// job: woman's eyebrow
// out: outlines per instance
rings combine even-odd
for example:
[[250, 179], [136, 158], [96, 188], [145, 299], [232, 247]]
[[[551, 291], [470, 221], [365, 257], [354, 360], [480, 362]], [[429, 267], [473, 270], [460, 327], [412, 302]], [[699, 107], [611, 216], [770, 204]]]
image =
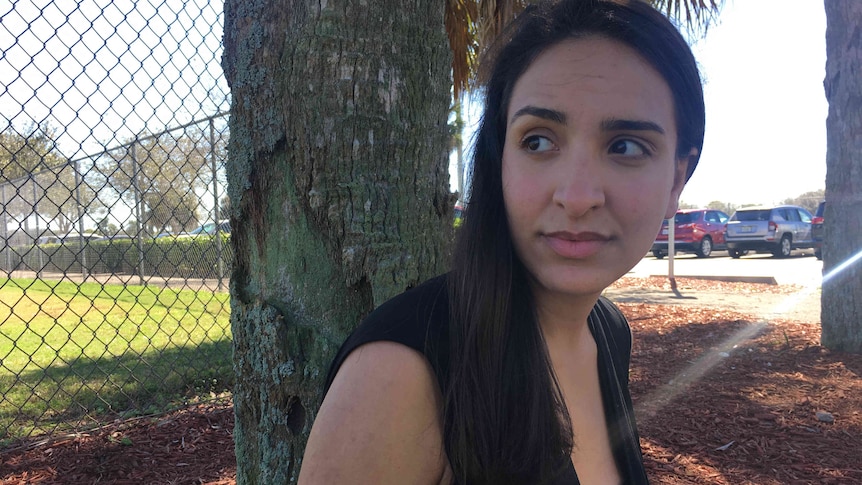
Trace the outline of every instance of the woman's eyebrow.
[[658, 124], [650, 121], [616, 119], [615, 119], [613, 119], [602, 121], [601, 127], [603, 131], [654, 131], [661, 134], [665, 134], [665, 130]]
[[509, 121], [510, 124], [516, 119], [521, 116], [529, 115], [544, 119], [565, 125], [566, 123], [566, 115], [562, 112], [555, 110], [528, 105], [516, 111]]

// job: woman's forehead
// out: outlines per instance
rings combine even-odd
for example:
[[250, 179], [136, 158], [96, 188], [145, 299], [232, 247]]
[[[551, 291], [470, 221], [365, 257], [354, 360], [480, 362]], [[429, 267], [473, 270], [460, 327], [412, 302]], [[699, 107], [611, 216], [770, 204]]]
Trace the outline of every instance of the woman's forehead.
[[515, 114], [527, 106], [555, 109], [564, 113], [573, 110], [577, 112], [580, 105], [606, 106], [608, 110], [646, 114], [665, 119], [673, 120], [673, 97], [667, 82], [658, 72], [633, 49], [623, 43], [602, 37], [592, 36], [587, 38], [566, 40], [543, 51], [522, 74], [515, 84], [508, 103], [506, 116], [508, 125]]

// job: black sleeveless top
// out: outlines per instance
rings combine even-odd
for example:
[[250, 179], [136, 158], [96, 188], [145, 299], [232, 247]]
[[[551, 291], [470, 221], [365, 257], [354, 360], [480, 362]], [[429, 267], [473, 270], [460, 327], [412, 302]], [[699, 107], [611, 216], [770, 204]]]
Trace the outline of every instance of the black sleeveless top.
[[[350, 353], [359, 346], [376, 341], [391, 341], [405, 345], [425, 355], [431, 365], [441, 389], [445, 389], [448, 373], [448, 333], [449, 311], [446, 274], [432, 279], [386, 302], [372, 312], [350, 335], [339, 350], [329, 370], [324, 393], [328, 390], [339, 368]], [[632, 402], [628, 388], [628, 377], [631, 348], [631, 332], [625, 317], [616, 306], [604, 297], [600, 297], [588, 319], [588, 325], [597, 345], [600, 387], [613, 454], [624, 484], [648, 484], [642, 459]], [[574, 466], [570, 466], [551, 485], [580, 485]]]

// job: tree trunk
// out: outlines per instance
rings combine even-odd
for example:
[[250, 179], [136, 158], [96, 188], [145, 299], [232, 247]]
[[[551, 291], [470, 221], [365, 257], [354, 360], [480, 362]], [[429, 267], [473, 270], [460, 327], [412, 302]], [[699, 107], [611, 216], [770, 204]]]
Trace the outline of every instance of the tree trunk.
[[286, 0], [226, 0], [223, 67], [232, 93], [229, 152], [227, 167], [235, 261], [231, 281], [231, 318], [234, 343], [237, 482], [267, 484], [296, 482], [308, 433], [320, 403], [322, 386], [330, 362], [344, 338], [368, 312], [388, 298], [445, 269], [453, 219], [452, 198], [448, 188], [447, 117], [450, 93], [450, 59], [443, 27], [443, 3], [417, 0], [336, 1]]
[[862, 3], [857, 0], [825, 0], [827, 27], [826, 37], [827, 59], [824, 85], [829, 107], [827, 123], [827, 159], [825, 225], [823, 256], [824, 274], [821, 305], [822, 344], [830, 349], [862, 353], [862, 232], [862, 76]]

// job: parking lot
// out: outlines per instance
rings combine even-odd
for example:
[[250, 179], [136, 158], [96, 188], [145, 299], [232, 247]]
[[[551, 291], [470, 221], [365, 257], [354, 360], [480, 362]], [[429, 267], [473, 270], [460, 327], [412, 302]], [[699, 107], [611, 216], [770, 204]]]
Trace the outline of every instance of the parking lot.
[[[674, 258], [674, 276], [679, 277], [691, 277], [702, 276], [731, 281], [735, 278], [739, 281], [768, 282], [771, 277], [776, 284], [795, 284], [805, 286], [819, 286], [822, 274], [822, 261], [816, 259], [812, 250], [794, 250], [789, 258], [776, 258], [769, 254], [761, 254], [751, 253], [738, 259], [733, 259], [728, 256], [726, 251], [715, 251], [710, 258], [698, 258], [692, 254], [677, 254]], [[648, 254], [629, 274], [635, 276], [668, 275], [669, 258], [658, 259]]]

